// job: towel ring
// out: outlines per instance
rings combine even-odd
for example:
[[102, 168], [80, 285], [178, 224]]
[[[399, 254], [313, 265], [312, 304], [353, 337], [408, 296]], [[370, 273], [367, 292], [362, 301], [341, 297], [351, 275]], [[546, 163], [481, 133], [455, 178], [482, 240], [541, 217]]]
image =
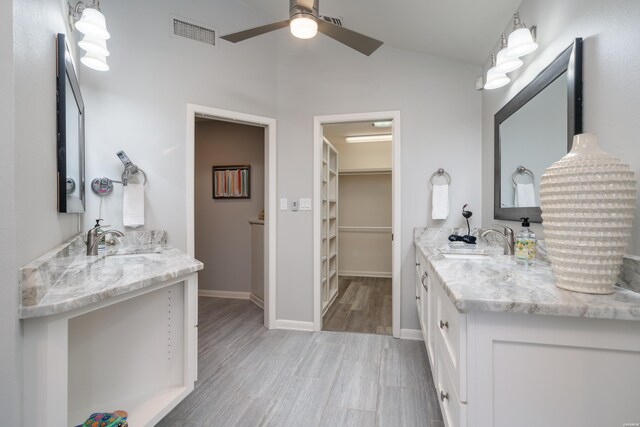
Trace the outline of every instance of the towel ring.
[[439, 168], [437, 171], [432, 174], [429, 181], [431, 186], [435, 185], [434, 184], [433, 180], [437, 177], [443, 177], [445, 178], [448, 185], [452, 184], [451, 183], [451, 178], [449, 174], [442, 168]]
[[514, 187], [518, 186], [515, 180], [515, 179], [518, 174], [526, 174], [530, 175], [532, 185], [535, 181], [535, 178], [533, 173], [530, 170], [523, 166], [518, 166], [515, 171], [512, 175], [512, 182]]

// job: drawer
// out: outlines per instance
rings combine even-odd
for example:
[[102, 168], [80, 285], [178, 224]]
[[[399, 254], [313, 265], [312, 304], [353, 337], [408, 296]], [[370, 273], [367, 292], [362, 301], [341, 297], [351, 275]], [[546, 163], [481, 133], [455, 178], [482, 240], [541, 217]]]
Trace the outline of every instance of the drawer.
[[[439, 402], [445, 425], [448, 427], [466, 427], [467, 423], [467, 405], [461, 402], [456, 392], [451, 374], [446, 365], [442, 363], [437, 363], [436, 388], [437, 397]], [[442, 349], [438, 348], [439, 354]]]
[[456, 391], [462, 402], [466, 402], [467, 397], [466, 382], [466, 314], [459, 313], [441, 286], [434, 286], [436, 292], [435, 315], [434, 329], [436, 335], [435, 339], [438, 343], [438, 364], [446, 364], [451, 374]]

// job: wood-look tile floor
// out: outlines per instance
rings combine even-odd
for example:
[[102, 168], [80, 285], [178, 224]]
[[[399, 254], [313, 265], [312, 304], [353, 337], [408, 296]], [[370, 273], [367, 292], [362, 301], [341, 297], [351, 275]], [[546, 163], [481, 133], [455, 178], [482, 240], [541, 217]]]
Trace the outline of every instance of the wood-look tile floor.
[[390, 278], [373, 278], [340, 276], [337, 298], [323, 317], [323, 329], [329, 331], [354, 332], [392, 335], [392, 283]]
[[316, 333], [266, 329], [263, 325], [263, 311], [249, 301], [213, 298], [199, 298], [199, 352], [198, 379], [195, 390], [157, 425], [159, 426], [216, 427], [247, 426], [370, 426], [374, 427], [425, 426], [444, 427], [423, 342], [398, 340], [388, 336], [321, 331]]

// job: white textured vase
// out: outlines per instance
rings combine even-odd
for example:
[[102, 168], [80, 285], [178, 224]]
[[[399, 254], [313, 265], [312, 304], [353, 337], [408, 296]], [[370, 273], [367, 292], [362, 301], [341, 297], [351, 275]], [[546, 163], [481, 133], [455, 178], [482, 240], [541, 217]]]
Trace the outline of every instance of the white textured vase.
[[623, 257], [632, 229], [636, 203], [636, 182], [633, 171], [625, 164], [600, 149], [595, 134], [581, 134], [574, 137], [572, 149], [566, 156], [546, 169], [541, 179], [540, 198], [546, 246], [558, 287], [572, 291], [595, 294], [611, 294], [619, 275]]

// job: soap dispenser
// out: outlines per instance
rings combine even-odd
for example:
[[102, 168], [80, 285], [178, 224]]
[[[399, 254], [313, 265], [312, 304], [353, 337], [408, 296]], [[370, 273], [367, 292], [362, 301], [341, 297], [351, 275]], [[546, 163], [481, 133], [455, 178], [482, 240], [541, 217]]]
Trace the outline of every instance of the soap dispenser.
[[517, 261], [525, 265], [531, 265], [534, 263], [536, 255], [536, 237], [532, 230], [528, 228], [530, 225], [528, 217], [522, 217], [522, 229], [517, 233], [515, 241], [515, 257]]

